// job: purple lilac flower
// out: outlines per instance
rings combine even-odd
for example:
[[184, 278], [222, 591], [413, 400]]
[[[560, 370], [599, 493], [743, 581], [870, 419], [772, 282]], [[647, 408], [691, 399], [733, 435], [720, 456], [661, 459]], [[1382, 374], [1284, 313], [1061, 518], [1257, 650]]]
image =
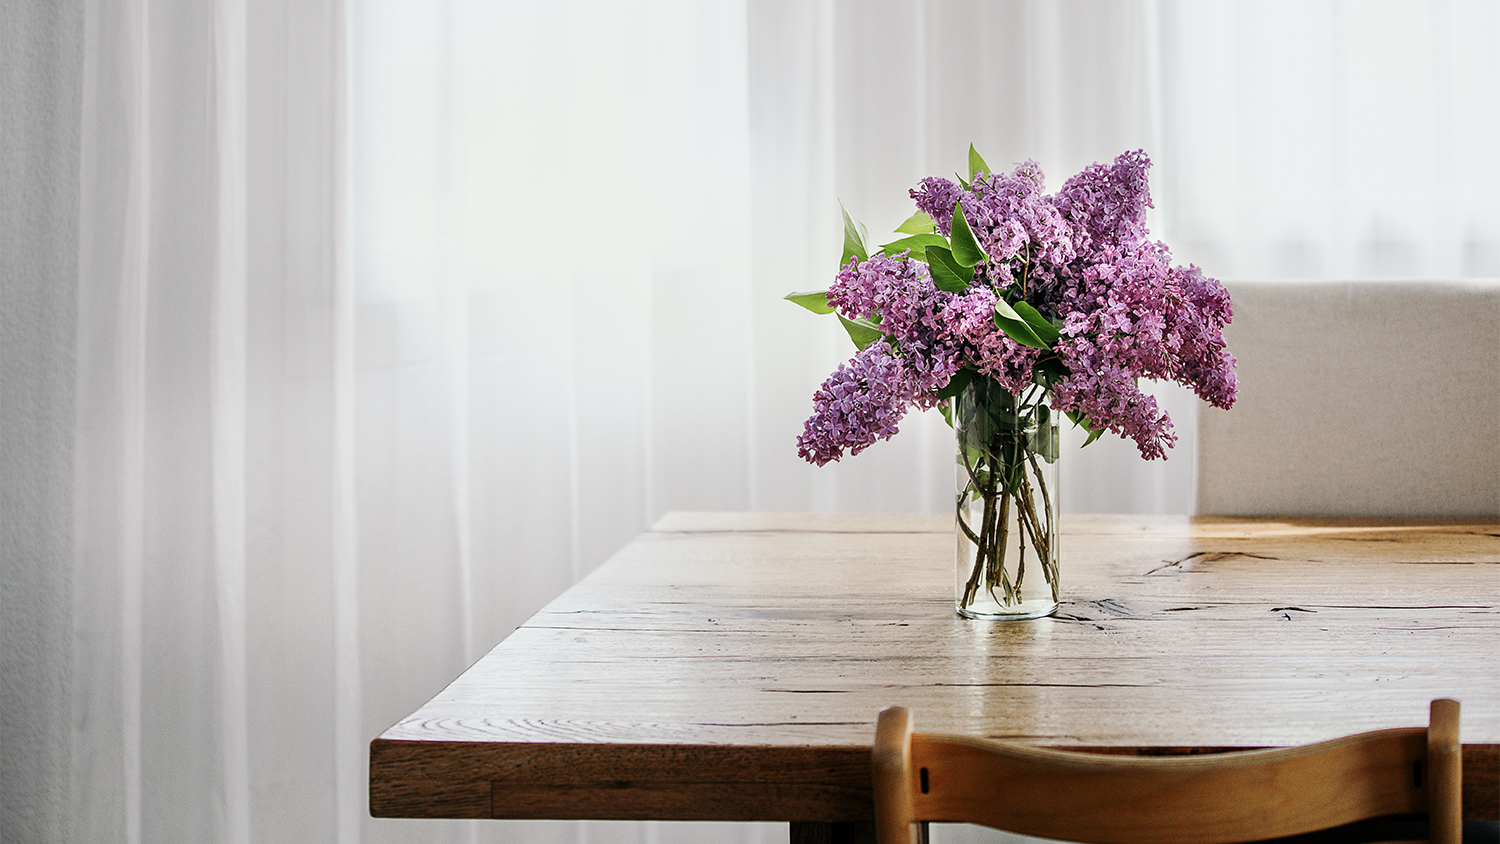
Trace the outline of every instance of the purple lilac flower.
[[1009, 176], [980, 174], [973, 182], [971, 198], [962, 203], [966, 219], [983, 249], [992, 260], [1003, 263], [1012, 259], [1061, 265], [1075, 257], [1072, 228], [1059, 211], [1043, 193], [1043, 181], [1040, 169], [1033, 161], [1021, 162]]
[[904, 258], [899, 259], [878, 255], [862, 263], [849, 262], [828, 290], [828, 299], [840, 313], [850, 319], [878, 320], [880, 328], [892, 339], [912, 370], [921, 372], [930, 389], [941, 388], [962, 365], [959, 344], [949, 333], [942, 320], [955, 296], [936, 287], [923, 264]]
[[844, 453], [857, 454], [878, 440], [887, 439], [897, 433], [897, 424], [920, 394], [931, 390], [920, 371], [907, 366], [906, 362], [894, 355], [886, 343], [877, 341], [868, 345], [832, 374], [814, 395], [814, 415], [805, 422], [804, 432], [797, 440], [799, 457], [820, 466], [839, 459]]
[[1228, 293], [1219, 282], [1205, 276], [1195, 265], [1184, 269], [1174, 268], [1175, 276], [1186, 300], [1177, 324], [1178, 352], [1183, 362], [1182, 376], [1185, 383], [1192, 385], [1198, 395], [1216, 407], [1227, 409], [1232, 406], [1237, 396], [1236, 360], [1226, 349], [1222, 331], [1232, 318], [1232, 306]]
[[1227, 409], [1236, 396], [1232, 359], [1225, 351], [1221, 333], [1230, 316], [1228, 297], [1221, 286], [1194, 269], [1172, 268], [1168, 251], [1159, 243], [1138, 242], [1101, 250], [1101, 262], [1082, 269], [1063, 292], [1062, 300], [1067, 315], [1057, 352], [1071, 374], [1064, 378], [1053, 395], [1058, 409], [1080, 411], [1095, 425], [1135, 440], [1144, 458], [1164, 457], [1162, 446], [1174, 442], [1169, 416], [1156, 410], [1155, 402], [1134, 386], [1136, 378], [1171, 380], [1190, 386], [1204, 399]]
[[909, 191], [909, 195], [915, 202], [919, 210], [923, 211], [935, 220], [940, 233], [946, 237], [951, 235], [952, 212], [954, 204], [963, 196], [963, 191], [958, 185], [944, 178], [928, 177], [921, 180], [918, 187]]
[[[1040, 166], [1029, 160], [1017, 165], [1011, 175], [978, 173], [967, 191], [945, 179], [926, 178], [910, 194], [920, 209], [932, 216], [944, 236], [951, 235], [954, 202], [962, 203], [965, 219], [984, 252], [995, 262], [1005, 262], [1020, 257], [1057, 263], [1065, 262], [1074, 256], [1072, 228], [1063, 215], [1043, 193], [1044, 182]], [[1007, 277], [995, 279], [1002, 288], [1013, 280]]]
[[956, 297], [944, 318], [948, 332], [961, 340], [965, 360], [977, 371], [992, 378], [1013, 394], [1019, 394], [1031, 383], [1033, 366], [1041, 355], [1041, 350], [1018, 344], [995, 325], [993, 317], [997, 296], [989, 287], [975, 285], [961, 297]]
[[877, 255], [862, 263], [851, 262], [842, 269], [828, 291], [828, 299], [839, 312], [850, 319], [878, 318], [883, 330], [895, 337], [904, 349], [909, 344], [930, 345], [941, 331], [941, 315], [953, 294], [940, 290], [933, 284], [925, 266], [917, 262]]
[[880, 319], [880, 327], [896, 342], [897, 354], [886, 341], [871, 343], [826, 380], [814, 397], [815, 412], [798, 441], [798, 454], [819, 466], [840, 458], [845, 451], [855, 455], [874, 442], [896, 434], [898, 422], [912, 406], [927, 410], [938, 402], [936, 391], [947, 383], [963, 363], [958, 342], [948, 333], [942, 320], [954, 295], [936, 288], [922, 263], [880, 255], [863, 262], [852, 261], [841, 270], [827, 297], [840, 314], [850, 319]]
[[888, 342], [872, 343], [831, 376], [815, 396], [815, 411], [799, 441], [799, 455], [820, 465], [892, 435], [906, 409], [936, 404], [936, 393], [961, 367], [988, 377], [1016, 395], [1042, 379], [1034, 371], [1044, 352], [1017, 343], [994, 325], [993, 310], [998, 297], [1025, 301], [1063, 327], [1053, 352], [1068, 374], [1047, 376], [1055, 409], [1081, 413], [1093, 428], [1106, 429], [1133, 440], [1144, 458], [1161, 458], [1176, 439], [1169, 417], [1135, 385], [1140, 378], [1178, 381], [1218, 408], [1229, 408], [1236, 399], [1235, 359], [1226, 350], [1221, 332], [1233, 315], [1224, 287], [1194, 267], [1173, 266], [1165, 245], [1149, 240], [1144, 218], [1150, 203], [1147, 156], [1139, 151], [1119, 155], [1111, 165], [1094, 164], [1067, 181], [1057, 195], [1044, 196], [1042, 173], [1034, 162], [1021, 162], [1010, 175], [977, 174], [968, 189], [942, 178], [926, 178], [910, 193], [918, 208], [935, 218], [939, 231], [950, 236], [955, 201], [989, 260], [979, 266], [969, 288], [958, 294], [937, 289], [922, 262], [882, 256], [844, 266], [829, 291], [829, 300], [849, 319], [869, 319], [886, 332]]
[[1067, 181], [1054, 200], [1056, 206], [1062, 214], [1082, 230], [1078, 245], [1079, 252], [1139, 241], [1146, 236], [1145, 219], [1146, 209], [1152, 207], [1147, 172], [1151, 163], [1142, 150], [1117, 156], [1112, 167], [1094, 163]]
[[1053, 392], [1054, 406], [1060, 410], [1081, 412], [1092, 422], [1135, 441], [1142, 456], [1147, 459], [1165, 459], [1165, 448], [1174, 444], [1177, 438], [1171, 429], [1169, 417], [1158, 408], [1154, 397], [1144, 394], [1135, 386], [1134, 377], [1129, 370], [1113, 364], [1102, 363], [1092, 370], [1072, 373], [1060, 382]]

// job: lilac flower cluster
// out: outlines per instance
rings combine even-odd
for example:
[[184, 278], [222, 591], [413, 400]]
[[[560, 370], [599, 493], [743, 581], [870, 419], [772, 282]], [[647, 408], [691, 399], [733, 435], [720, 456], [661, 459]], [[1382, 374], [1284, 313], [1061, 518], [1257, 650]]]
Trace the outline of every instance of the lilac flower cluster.
[[887, 343], [875, 342], [864, 347], [849, 361], [841, 365], [822, 385], [814, 396], [816, 412], [806, 423], [804, 434], [798, 438], [798, 453], [806, 460], [820, 466], [840, 458], [845, 450], [855, 455], [879, 439], [886, 439], [897, 433], [897, 424], [911, 406], [919, 404], [932, 388], [921, 376], [921, 366], [908, 366], [906, 358], [898, 357]]
[[[979, 172], [966, 187], [940, 178], [926, 178], [910, 193], [918, 208], [933, 218], [940, 233], [951, 237], [955, 202], [986, 257], [966, 290], [956, 293], [937, 289], [926, 265], [907, 254], [849, 261], [827, 293], [829, 302], [846, 318], [876, 323], [885, 336], [865, 348], [827, 380], [814, 396], [815, 411], [798, 440], [799, 455], [819, 466], [893, 435], [906, 410], [935, 406], [938, 393], [961, 368], [992, 379], [1017, 396], [1035, 382], [1049, 388], [1054, 409], [1079, 413], [1093, 430], [1106, 429], [1133, 440], [1145, 459], [1162, 458], [1176, 439], [1169, 417], [1136, 385], [1139, 378], [1182, 382], [1215, 407], [1229, 408], [1236, 398], [1235, 361], [1225, 347], [1222, 331], [1232, 317], [1231, 301], [1223, 286], [1194, 267], [1173, 266], [1166, 246], [1150, 240], [1144, 219], [1150, 203], [1147, 156], [1139, 151], [1120, 155], [1111, 166], [1094, 164], [1067, 181], [1055, 195], [1044, 194], [1041, 170], [1028, 160], [1006, 176]], [[994, 308], [999, 299], [1030, 304], [1060, 327], [1061, 336], [1047, 351], [1020, 344], [995, 325]], [[1039, 363], [1055, 358], [1066, 374], [1038, 369]]]
[[[977, 174], [967, 191], [945, 179], [926, 178], [910, 193], [919, 208], [937, 221], [939, 232], [950, 237], [955, 200], [962, 204], [965, 218], [983, 250], [994, 261], [1004, 264], [1018, 258], [1052, 265], [1065, 263], [1074, 257], [1074, 233], [1054, 202], [1043, 194], [1043, 175], [1036, 161], [1023, 162], [1009, 175]], [[1003, 285], [1010, 279], [998, 278]]]
[[827, 295], [828, 301], [847, 319], [877, 319], [891, 341], [872, 342], [828, 378], [814, 396], [815, 414], [807, 422], [798, 441], [798, 454], [818, 466], [839, 458], [846, 448], [851, 455], [897, 432], [897, 424], [910, 407], [929, 408], [937, 403], [936, 391], [948, 382], [962, 364], [961, 352], [943, 322], [954, 294], [937, 289], [920, 263], [877, 255], [862, 264], [852, 261], [842, 269]]

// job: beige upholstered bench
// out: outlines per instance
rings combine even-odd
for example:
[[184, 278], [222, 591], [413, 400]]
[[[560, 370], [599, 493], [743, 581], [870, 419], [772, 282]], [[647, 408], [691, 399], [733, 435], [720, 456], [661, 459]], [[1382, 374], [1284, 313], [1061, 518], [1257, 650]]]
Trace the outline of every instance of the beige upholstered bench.
[[1239, 361], [1240, 400], [1229, 413], [1204, 408], [1198, 415], [1196, 505], [1198, 513], [1230, 515], [1500, 516], [1500, 280], [1468, 282], [1230, 283], [1236, 316], [1225, 337]]

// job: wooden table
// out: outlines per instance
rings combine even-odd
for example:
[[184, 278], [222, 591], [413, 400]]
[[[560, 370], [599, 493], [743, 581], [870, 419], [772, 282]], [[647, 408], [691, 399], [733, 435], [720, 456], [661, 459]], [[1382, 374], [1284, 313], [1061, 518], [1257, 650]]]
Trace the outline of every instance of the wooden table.
[[721, 820], [791, 821], [795, 840], [811, 840], [872, 818], [868, 754], [877, 710], [892, 703], [912, 708], [918, 729], [961, 732], [1050, 746], [1152, 754], [1300, 744], [1371, 729], [1426, 724], [1428, 700], [1446, 695], [1462, 700], [1466, 818], [1500, 818], [1500, 525], [1495, 522], [1067, 516], [1063, 517], [1063, 606], [1054, 618], [990, 624], [962, 619], [953, 611], [952, 519], [936, 515], [670, 514], [526, 623], [427, 704], [371, 742], [370, 811], [379, 817]]

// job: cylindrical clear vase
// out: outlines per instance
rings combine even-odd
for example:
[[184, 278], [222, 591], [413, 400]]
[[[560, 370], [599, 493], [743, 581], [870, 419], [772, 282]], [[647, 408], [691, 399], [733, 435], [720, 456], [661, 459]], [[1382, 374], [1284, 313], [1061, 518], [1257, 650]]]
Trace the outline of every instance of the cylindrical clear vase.
[[987, 377], [976, 375], [962, 393], [953, 400], [952, 419], [957, 441], [956, 472], [956, 605], [959, 615], [977, 619], [1022, 620], [1051, 615], [1059, 606], [1058, 541], [1058, 487], [1059, 425], [1044, 389], [1033, 385], [1017, 396]]

